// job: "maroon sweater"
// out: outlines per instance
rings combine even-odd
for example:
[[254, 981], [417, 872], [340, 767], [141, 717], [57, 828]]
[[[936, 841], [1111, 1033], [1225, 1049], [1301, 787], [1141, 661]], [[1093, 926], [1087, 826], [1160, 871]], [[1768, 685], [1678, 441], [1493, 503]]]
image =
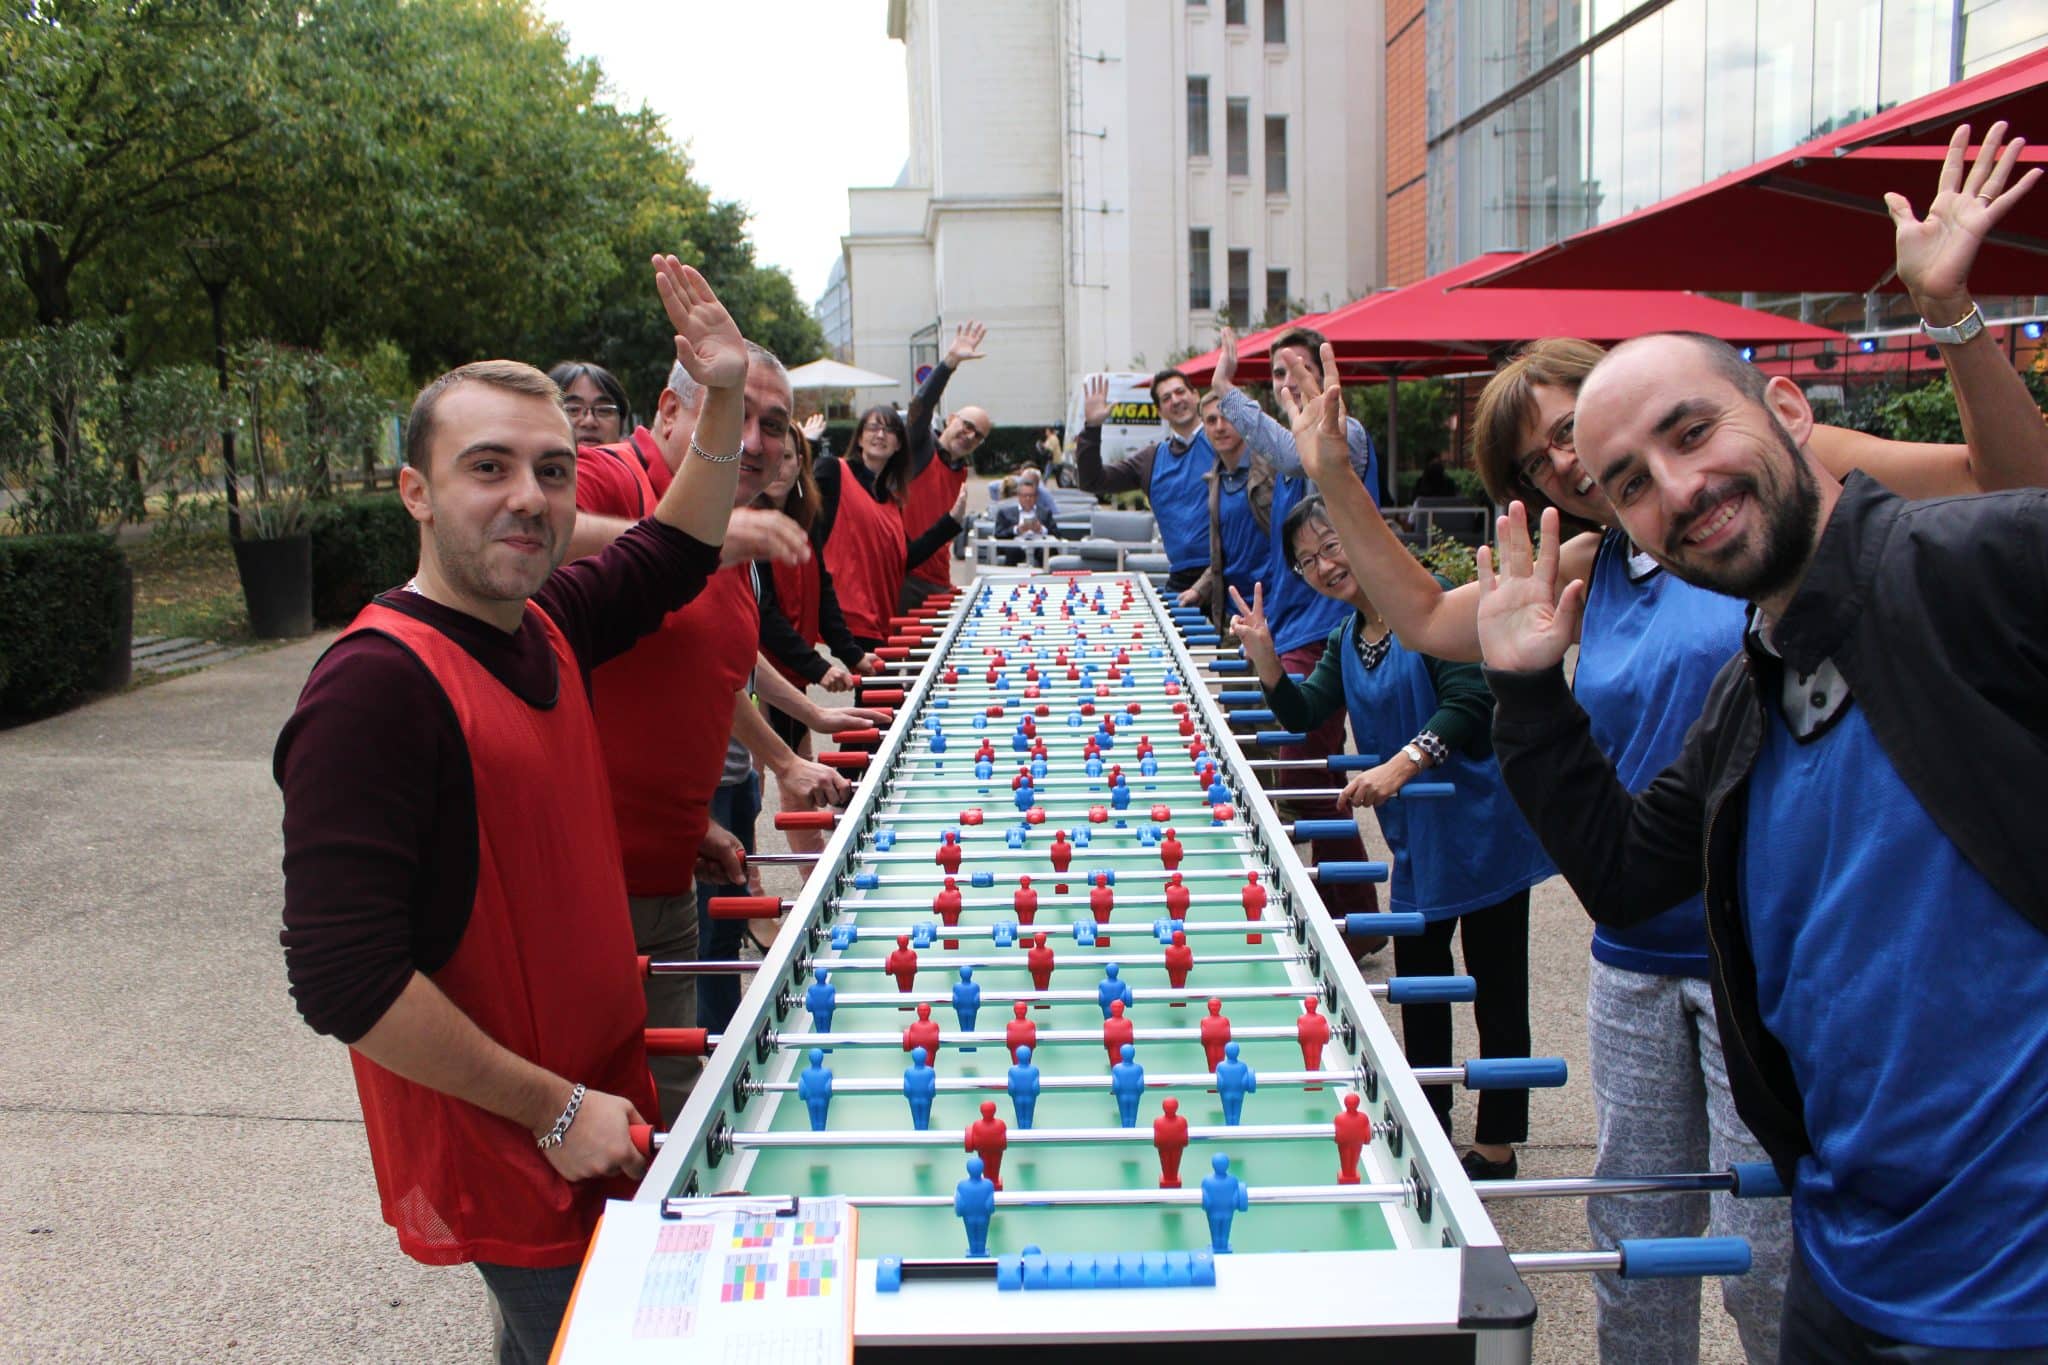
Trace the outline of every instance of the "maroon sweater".
[[[414, 656], [387, 636], [367, 632], [341, 640], [317, 662], [278, 741], [272, 770], [284, 794], [285, 895], [282, 940], [292, 995], [302, 1016], [317, 1030], [353, 1044], [377, 1022], [417, 972], [431, 974], [449, 961], [465, 930], [475, 894], [478, 851], [472, 765], [449, 700]], [[630, 528], [601, 553], [557, 569], [533, 600], [560, 628], [585, 673], [625, 651], [698, 593], [718, 567], [719, 550], [650, 519]], [[377, 601], [441, 629], [519, 698], [542, 710], [555, 706], [560, 688], [555, 660], [538, 623], [529, 616], [515, 634], [401, 589]]]

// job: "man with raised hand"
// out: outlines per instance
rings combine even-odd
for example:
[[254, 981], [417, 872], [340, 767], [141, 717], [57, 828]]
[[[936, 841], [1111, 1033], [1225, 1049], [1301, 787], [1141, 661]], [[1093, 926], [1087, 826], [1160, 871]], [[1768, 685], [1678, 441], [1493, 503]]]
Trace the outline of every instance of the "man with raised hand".
[[[1719, 673], [1676, 761], [1632, 797], [1596, 745], [1561, 670], [1586, 597], [1583, 579], [1559, 591], [1556, 511], [1544, 512], [1542, 552], [1533, 552], [1519, 502], [1500, 523], [1500, 567], [1481, 549], [1478, 633], [1496, 698], [1495, 751], [1517, 802], [1596, 922], [1626, 926], [1704, 889], [1714, 997], [1737, 1109], [1791, 1187], [1797, 1250], [1782, 1313], [1784, 1359], [2038, 1360], [2048, 1344], [2048, 1178], [2041, 1154], [2048, 1100], [2048, 896], [2032, 799], [2048, 776], [2048, 493], [2037, 489], [1908, 503], [1859, 472], [1838, 483], [1805, 448], [1814, 424], [1803, 393], [1789, 379], [1766, 379], [1719, 340], [1672, 333], [1625, 342], [1595, 366], [1577, 398], [1576, 451], [1634, 543], [1683, 580], [1751, 604], [1743, 648]], [[1983, 1210], [1998, 1209], [1999, 1235], [1984, 1237]]]
[[657, 287], [675, 330], [678, 361], [707, 392], [693, 453], [653, 512], [596, 557], [561, 567], [576, 518], [577, 448], [557, 388], [537, 369], [501, 360], [460, 367], [426, 386], [412, 408], [399, 494], [422, 531], [418, 575], [375, 600], [316, 664], [277, 745], [274, 770], [284, 795], [284, 953], [294, 1001], [310, 1025], [349, 1044], [385, 1216], [408, 1254], [427, 1264], [476, 1263], [501, 1313], [500, 1360], [545, 1360], [604, 1198], [628, 1192], [645, 1167], [627, 1129], [654, 1109], [630, 922], [587, 677], [699, 593], [715, 568], [735, 479], [749, 357], [739, 331], [701, 276], [671, 256], [654, 258]]
[[[930, 527], [953, 508], [968, 477], [972, 453], [986, 440], [992, 428], [990, 415], [980, 406], [961, 407], [935, 429], [934, 416], [949, 380], [960, 366], [984, 356], [981, 347], [987, 328], [972, 319], [960, 324], [944, 355], [913, 398], [905, 419], [909, 437], [910, 477], [903, 514], [906, 527]], [[942, 547], [908, 570], [902, 590], [900, 609], [906, 612], [953, 584], [947, 548]]]
[[1185, 606], [1200, 604], [1194, 588], [1208, 562], [1208, 487], [1203, 479], [1215, 462], [1215, 452], [1202, 429], [1196, 391], [1180, 371], [1168, 368], [1154, 374], [1150, 389], [1168, 434], [1157, 444], [1106, 466], [1101, 457], [1101, 427], [1110, 414], [1107, 377], [1093, 375], [1084, 386], [1084, 426], [1075, 443], [1079, 486], [1098, 495], [1127, 491], [1145, 492], [1169, 562], [1168, 586]]

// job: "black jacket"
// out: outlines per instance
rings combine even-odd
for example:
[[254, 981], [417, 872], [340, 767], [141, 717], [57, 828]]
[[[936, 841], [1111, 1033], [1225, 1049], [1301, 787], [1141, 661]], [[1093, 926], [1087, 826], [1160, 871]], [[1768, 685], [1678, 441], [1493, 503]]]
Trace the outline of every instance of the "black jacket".
[[[1805, 579], [1772, 636], [1783, 663], [1751, 640], [1720, 672], [1678, 759], [1636, 797], [1621, 786], [1557, 668], [1539, 673], [1486, 673], [1496, 697], [1494, 745], [1510, 792], [1595, 921], [1619, 926], [1642, 920], [1704, 888], [1717, 1017], [1738, 1111], [1789, 1183], [1798, 1158], [1812, 1150], [1789, 1057], [1763, 1026], [1739, 902], [1738, 858], [1749, 778], [1788, 665], [1802, 676], [1831, 659], [1902, 780], [1973, 866], [2043, 932], [2043, 964], [2048, 967], [2048, 843], [2040, 834], [2038, 795], [2048, 783], [2048, 491], [2036, 490], [1908, 503], [1861, 474], [1851, 476], [1817, 546]], [[1902, 983], [1902, 989], [1940, 989], [1949, 983]]]

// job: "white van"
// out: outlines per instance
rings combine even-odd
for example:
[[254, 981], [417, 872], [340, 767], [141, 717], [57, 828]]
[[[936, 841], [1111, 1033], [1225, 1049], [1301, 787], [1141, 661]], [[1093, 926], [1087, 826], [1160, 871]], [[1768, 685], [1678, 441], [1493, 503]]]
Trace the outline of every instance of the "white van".
[[1081, 376], [1071, 391], [1066, 428], [1068, 459], [1074, 442], [1084, 425], [1085, 391], [1088, 381], [1100, 377], [1108, 379], [1110, 412], [1102, 427], [1102, 458], [1105, 466], [1158, 443], [1166, 433], [1151, 393], [1152, 376], [1148, 373], [1108, 372]]

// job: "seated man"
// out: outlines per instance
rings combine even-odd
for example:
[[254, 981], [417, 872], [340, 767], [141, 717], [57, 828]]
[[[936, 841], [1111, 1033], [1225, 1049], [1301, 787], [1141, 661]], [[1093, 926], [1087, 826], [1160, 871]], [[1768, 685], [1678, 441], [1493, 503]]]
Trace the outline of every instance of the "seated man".
[[[994, 537], [1005, 540], [1057, 537], [1056, 509], [1051, 499], [1042, 495], [1041, 477], [1036, 469], [1027, 468], [1019, 475], [1015, 499], [994, 509]], [[1020, 564], [1026, 558], [1021, 551], [1004, 549], [999, 551], [1002, 563]]]

